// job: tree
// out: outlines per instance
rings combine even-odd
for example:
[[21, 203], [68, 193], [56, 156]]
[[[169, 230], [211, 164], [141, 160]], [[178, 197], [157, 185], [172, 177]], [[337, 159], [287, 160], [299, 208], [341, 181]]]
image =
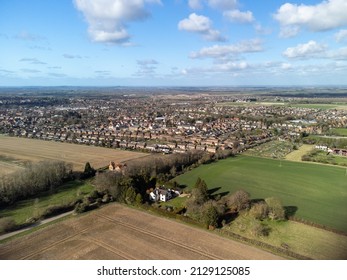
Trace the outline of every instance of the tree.
[[135, 201], [137, 205], [141, 205], [143, 201], [142, 196], [139, 192], [136, 196]]
[[196, 182], [192, 191], [192, 195], [197, 203], [202, 204], [208, 200], [209, 198], [208, 190], [206, 182], [199, 177], [198, 178]]
[[206, 182], [200, 179], [202, 178], [198, 178], [191, 192], [191, 196], [190, 197], [186, 202], [187, 213], [189, 214], [195, 219], [199, 220], [201, 215], [201, 208], [204, 204], [209, 199]]
[[268, 217], [268, 210], [269, 212], [268, 206], [264, 201], [256, 203], [251, 207], [250, 212], [250, 213], [255, 219], [262, 220]]
[[129, 187], [128, 189], [127, 187], [126, 195], [125, 199], [128, 204], [133, 204], [135, 202], [136, 196], [136, 192], [134, 188], [133, 187]]
[[94, 168], [92, 168], [89, 162], [86, 162], [83, 174], [82, 175], [83, 178], [87, 178], [92, 177], [95, 175], [96, 171]]
[[213, 227], [217, 227], [218, 223], [219, 215], [219, 213], [216, 207], [213, 203], [212, 201], [209, 201], [205, 203], [202, 208], [201, 220], [207, 227], [211, 226]]
[[237, 191], [231, 195], [230, 195], [225, 198], [227, 206], [234, 211], [237, 212], [241, 211], [241, 210], [249, 208], [250, 202], [250, 194], [247, 192], [243, 190], [239, 190]]
[[268, 206], [268, 217], [272, 220], [284, 220], [285, 218], [285, 211], [279, 198], [271, 197], [270, 198], [266, 198], [265, 201]]

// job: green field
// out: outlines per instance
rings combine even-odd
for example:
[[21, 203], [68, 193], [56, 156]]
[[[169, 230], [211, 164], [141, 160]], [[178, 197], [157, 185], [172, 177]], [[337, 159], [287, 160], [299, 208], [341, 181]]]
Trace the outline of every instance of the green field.
[[329, 130], [329, 134], [337, 136], [347, 136], [347, 128], [334, 128]]
[[292, 221], [281, 222], [266, 220], [261, 223], [270, 228], [269, 236], [255, 236], [251, 234], [251, 229], [255, 219], [246, 214], [238, 217], [231, 223], [223, 228], [223, 231], [228, 231], [253, 239], [281, 248], [285, 243], [288, 248], [291, 251], [306, 257], [314, 259], [323, 259], [327, 260], [338, 259], [345, 260], [347, 256], [347, 236], [341, 235], [335, 233]]
[[342, 231], [347, 232], [347, 178], [345, 169], [337, 167], [287, 161], [283, 160], [277, 160], [244, 156], [238, 156], [210, 164], [201, 166], [193, 170], [175, 178], [178, 183], [192, 187], [198, 177], [204, 179], [210, 189], [218, 189], [217, 193], [227, 193], [242, 189], [248, 191], [253, 199], [259, 199], [273, 196], [280, 198], [285, 206], [294, 206], [298, 208], [294, 216]]
[[53, 193], [46, 192], [41, 194], [38, 198], [27, 199], [20, 201], [13, 206], [0, 209], [0, 217], [9, 217], [13, 219], [17, 224], [21, 224], [25, 223], [27, 219], [37, 216], [39, 216], [48, 208], [52, 206], [63, 205], [69, 204], [79, 198], [83, 198], [83, 196], [91, 192], [95, 188], [90, 184], [77, 181], [72, 181], [60, 187]]
[[321, 109], [326, 110], [330, 109], [345, 110], [347, 109], [347, 104], [342, 103], [338, 103], [334, 104], [335, 103], [328, 104], [330, 103], [326, 104], [322, 103], [323, 104], [317, 103], [319, 104], [308, 104], [302, 103], [304, 104], [290, 104], [289, 106], [296, 108], [302, 108], [317, 109]]

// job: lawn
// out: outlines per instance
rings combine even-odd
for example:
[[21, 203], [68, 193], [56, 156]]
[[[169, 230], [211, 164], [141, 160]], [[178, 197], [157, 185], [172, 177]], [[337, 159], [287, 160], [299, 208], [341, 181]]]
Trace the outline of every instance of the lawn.
[[238, 156], [210, 164], [201, 166], [174, 179], [181, 184], [184, 184], [191, 188], [198, 177], [204, 179], [210, 189], [217, 189], [217, 193], [231, 193], [237, 190], [242, 189], [248, 191], [253, 199], [260, 199], [273, 196], [280, 198], [285, 206], [295, 206], [297, 209], [295, 216], [306, 220], [333, 228], [347, 233], [347, 179], [345, 169], [337, 167], [313, 164], [261, 158], [246, 156]]
[[25, 223], [26, 219], [36, 216], [38, 216], [45, 211], [48, 207], [58, 205], [68, 204], [74, 201], [78, 198], [81, 198], [85, 195], [91, 192], [94, 188], [90, 183], [86, 183], [78, 181], [73, 181], [65, 184], [53, 193], [47, 192], [43, 193], [37, 198], [28, 199], [20, 201], [13, 206], [0, 209], [0, 217], [8, 217], [13, 218], [16, 223], [19, 224]]

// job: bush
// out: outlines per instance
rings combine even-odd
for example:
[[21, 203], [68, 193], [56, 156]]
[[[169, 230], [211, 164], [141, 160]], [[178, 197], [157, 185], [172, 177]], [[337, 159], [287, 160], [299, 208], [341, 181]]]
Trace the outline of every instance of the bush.
[[268, 236], [269, 234], [269, 228], [266, 226], [262, 224], [258, 220], [254, 220], [254, 222], [252, 224], [250, 231], [253, 236], [257, 237], [264, 236]]
[[243, 190], [239, 190], [234, 193], [225, 197], [226, 203], [227, 206], [232, 210], [238, 212], [244, 209], [248, 209], [249, 208], [250, 200], [250, 194], [247, 192]]
[[254, 204], [250, 210], [250, 215], [254, 217], [255, 219], [262, 220], [267, 218], [269, 209], [268, 210], [268, 205], [264, 202], [259, 202], [255, 204]]
[[285, 218], [285, 211], [280, 200], [278, 198], [270, 197], [271, 198], [266, 198], [265, 201], [268, 206], [269, 211], [268, 212], [268, 217], [272, 220], [284, 220]]
[[90, 204], [88, 202], [84, 201], [84, 202], [77, 203], [74, 210], [76, 214], [77, 213], [82, 213], [87, 211], [90, 209], [88, 209]]
[[16, 225], [15, 221], [11, 218], [7, 217], [0, 219], [0, 233], [4, 233], [12, 231], [16, 229]]
[[46, 218], [61, 214], [72, 210], [74, 209], [74, 205], [73, 204], [69, 204], [67, 205], [57, 205], [51, 206], [45, 209], [46, 210], [42, 213], [41, 218]]

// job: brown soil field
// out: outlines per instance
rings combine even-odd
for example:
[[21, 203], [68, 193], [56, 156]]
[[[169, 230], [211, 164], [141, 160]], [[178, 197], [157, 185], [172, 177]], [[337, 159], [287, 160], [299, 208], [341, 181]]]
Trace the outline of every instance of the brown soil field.
[[[23, 138], [9, 137], [0, 135], [0, 156], [9, 157], [18, 160], [19, 165], [25, 162], [36, 162], [46, 160], [61, 160], [73, 164], [73, 169], [80, 171], [84, 169], [85, 163], [89, 161], [94, 168], [100, 168], [108, 165], [110, 161], [121, 162], [141, 157], [147, 156], [148, 154], [136, 152], [111, 149], [107, 148], [73, 144], [39, 140]], [[13, 170], [16, 170], [16, 166], [13, 164]], [[0, 161], [0, 164], [5, 164], [4, 162]], [[8, 173], [12, 170], [7, 170], [6, 173]], [[0, 176], [2, 173], [0, 169]]]
[[250, 260], [257, 259], [282, 259], [280, 257], [259, 249], [225, 238], [208, 231], [191, 227], [175, 221], [156, 216], [118, 204], [113, 204], [80, 216], [76, 216], [41, 229], [30, 234], [12, 240], [0, 245], [0, 259], [31, 259], [66, 260], [79, 259], [96, 260], [101, 259], [116, 260], [150, 260], [181, 259], [185, 260], [192, 259], [196, 260], [235, 259], [239, 260], [244, 259]]

